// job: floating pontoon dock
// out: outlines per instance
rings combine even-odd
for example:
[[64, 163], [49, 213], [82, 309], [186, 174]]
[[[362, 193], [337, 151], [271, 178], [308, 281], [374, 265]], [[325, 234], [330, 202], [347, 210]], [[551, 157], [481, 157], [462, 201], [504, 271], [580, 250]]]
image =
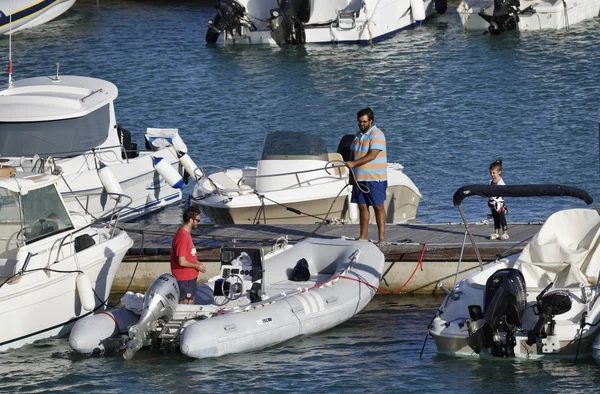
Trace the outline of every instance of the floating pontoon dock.
[[[457, 270], [459, 280], [473, 270], [478, 269], [480, 264], [463, 224], [401, 224], [386, 226], [386, 243], [379, 245], [387, 260], [380, 288], [387, 292], [431, 294], [442, 292], [440, 284], [447, 288], [452, 288]], [[198, 260], [207, 264], [207, 272], [198, 278], [202, 282], [219, 273], [219, 249], [223, 244], [232, 242], [273, 244], [277, 239], [286, 238], [290, 243], [311, 236], [328, 238], [355, 237], [359, 234], [358, 225], [315, 225], [200, 225], [192, 234], [198, 253]], [[126, 290], [143, 292], [161, 273], [170, 272], [169, 259], [172, 237], [179, 225], [146, 225], [127, 223], [120, 226], [126, 230], [135, 242], [122, 264], [113, 283], [112, 294], [121, 294]], [[520, 252], [530, 239], [540, 228], [542, 224], [510, 224], [510, 239], [504, 241], [487, 239], [493, 231], [493, 224], [470, 224], [469, 229], [477, 244], [483, 263], [490, 262], [503, 253], [507, 255]], [[376, 226], [371, 224], [369, 231], [370, 239], [377, 239]]]

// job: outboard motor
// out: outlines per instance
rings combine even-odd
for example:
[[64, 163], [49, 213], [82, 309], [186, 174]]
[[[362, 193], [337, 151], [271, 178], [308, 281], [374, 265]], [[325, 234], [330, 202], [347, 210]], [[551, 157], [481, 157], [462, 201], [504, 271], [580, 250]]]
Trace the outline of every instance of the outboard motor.
[[284, 41], [288, 44], [295, 45], [305, 43], [306, 41], [304, 25], [309, 21], [312, 14], [312, 0], [278, 0], [279, 8], [270, 10], [271, 16], [269, 22], [273, 38], [279, 46]]
[[216, 43], [218, 37], [222, 32], [240, 28], [242, 26], [247, 26], [252, 30], [256, 30], [255, 26], [248, 18], [245, 7], [235, 0], [219, 0], [216, 6], [217, 12], [216, 16], [212, 19], [208, 21], [208, 27], [206, 35], [206, 42], [211, 44]]
[[514, 348], [516, 344], [515, 335], [516, 328], [521, 326], [522, 318], [526, 308], [526, 287], [524, 278], [520, 270], [507, 268], [496, 271], [487, 281], [484, 298], [484, 310], [478, 305], [469, 305], [470, 318], [467, 322], [469, 336], [466, 342], [478, 355], [483, 348], [491, 348], [493, 356], [502, 357], [514, 356]]
[[342, 157], [344, 161], [350, 161], [352, 157], [352, 152], [351, 147], [354, 140], [355, 136], [354, 134], [347, 134], [342, 137], [338, 145], [337, 149], [337, 153], [339, 153]]
[[176, 279], [170, 274], [163, 274], [154, 281], [147, 291], [144, 298], [142, 313], [141, 317], [137, 323], [129, 328], [128, 337], [125, 341], [123, 357], [130, 360], [135, 354], [145, 343], [152, 324], [160, 320], [167, 322], [171, 319], [178, 305], [180, 292]]
[[487, 28], [491, 34], [496, 35], [506, 31], [518, 29], [517, 28], [519, 20], [520, 9], [519, 11], [520, 1], [518, 0], [494, 0], [494, 10], [492, 16], [488, 15], [481, 11], [479, 15], [491, 25]]
[[447, 0], [434, 0], [434, 4], [435, 10], [438, 14], [443, 15], [447, 10]]
[[[530, 346], [538, 342], [549, 335], [553, 335], [553, 330], [555, 323], [553, 317], [568, 312], [572, 306], [572, 300], [569, 292], [564, 290], [556, 290], [549, 292], [546, 291], [554, 284], [552, 283], [544, 289], [536, 299], [537, 303], [534, 307], [534, 313], [539, 316], [539, 318], [534, 327], [529, 333], [526, 343]], [[549, 332], [546, 332], [545, 326], [550, 322]]]

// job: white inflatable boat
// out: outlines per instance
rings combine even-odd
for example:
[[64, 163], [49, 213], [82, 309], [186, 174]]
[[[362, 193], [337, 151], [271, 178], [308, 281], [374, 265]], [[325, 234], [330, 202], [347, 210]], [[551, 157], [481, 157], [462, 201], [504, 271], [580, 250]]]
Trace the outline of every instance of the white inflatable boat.
[[137, 307], [131, 307], [137, 297], [129, 293], [123, 299], [129, 306], [91, 316], [78, 322], [71, 332], [70, 345], [74, 351], [85, 354], [103, 353], [117, 349], [128, 359], [144, 346], [178, 346], [183, 353], [194, 358], [214, 357], [266, 348], [300, 335], [315, 334], [336, 326], [352, 317], [368, 304], [378, 289], [384, 265], [384, 256], [373, 243], [338, 239], [324, 239], [309, 238], [292, 246], [280, 241], [273, 247], [251, 245], [228, 245], [221, 248], [221, 274], [199, 287], [196, 296], [196, 305], [178, 305], [179, 291], [176, 282], [170, 274], [163, 274], [151, 285], [143, 299], [139, 295]]

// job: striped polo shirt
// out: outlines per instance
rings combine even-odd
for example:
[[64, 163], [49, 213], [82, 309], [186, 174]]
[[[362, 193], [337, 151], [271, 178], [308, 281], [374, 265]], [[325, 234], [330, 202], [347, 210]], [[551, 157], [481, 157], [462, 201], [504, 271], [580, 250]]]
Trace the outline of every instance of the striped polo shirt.
[[357, 181], [387, 181], [387, 173], [386, 140], [383, 132], [374, 125], [365, 133], [359, 131], [356, 135], [351, 147], [354, 154], [354, 161], [366, 156], [370, 149], [375, 149], [379, 150], [377, 157], [371, 161], [358, 167], [353, 168], [354, 173]]

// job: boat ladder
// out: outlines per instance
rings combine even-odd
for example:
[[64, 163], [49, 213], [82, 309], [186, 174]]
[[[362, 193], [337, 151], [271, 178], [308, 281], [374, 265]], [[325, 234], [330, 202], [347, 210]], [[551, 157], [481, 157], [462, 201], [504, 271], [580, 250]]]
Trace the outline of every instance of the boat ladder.
[[192, 305], [184, 307], [179, 305], [172, 318], [162, 326], [162, 329], [157, 338], [168, 341], [177, 341], [183, 328], [195, 321], [209, 318], [219, 311], [214, 306], [206, 307], [200, 307], [197, 305]]
[[337, 14], [337, 27], [342, 30], [353, 30], [356, 26], [356, 19], [360, 11], [350, 10], [339, 10]]

